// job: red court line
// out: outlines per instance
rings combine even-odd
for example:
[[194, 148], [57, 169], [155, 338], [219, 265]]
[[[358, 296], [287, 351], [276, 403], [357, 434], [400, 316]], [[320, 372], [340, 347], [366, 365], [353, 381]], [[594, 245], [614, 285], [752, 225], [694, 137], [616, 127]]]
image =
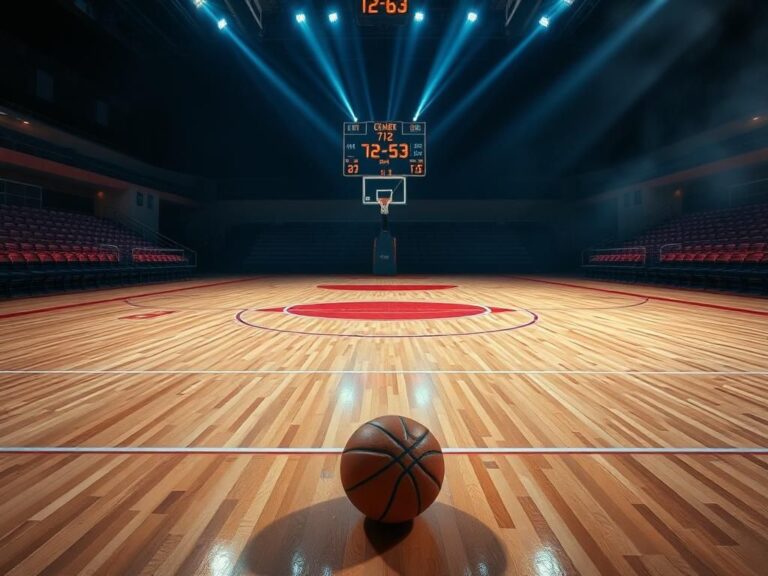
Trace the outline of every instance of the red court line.
[[321, 284], [316, 287], [323, 289], [332, 290], [357, 291], [425, 291], [442, 290], [456, 288], [458, 285], [446, 284]]
[[487, 313], [489, 309], [483, 306], [454, 303], [395, 301], [363, 301], [359, 302], [318, 303], [294, 305], [284, 309], [286, 313], [299, 316], [335, 319], [373, 320], [443, 319], [475, 316]]
[[125, 295], [113, 298], [74, 303], [27, 310], [24, 310], [0, 314], [0, 319], [4, 319], [16, 317], [75, 308], [115, 302], [121, 302], [128, 298], [136, 298], [152, 296], [183, 291], [242, 282], [249, 279], [238, 279], [185, 287], [126, 296]]
[[527, 277], [513, 276], [516, 278], [542, 283], [582, 289], [614, 294], [644, 298], [651, 300], [681, 304], [735, 312], [763, 316], [768, 316], [768, 311], [721, 305], [696, 301], [643, 294], [624, 291], [599, 288], [563, 282], [545, 280]]

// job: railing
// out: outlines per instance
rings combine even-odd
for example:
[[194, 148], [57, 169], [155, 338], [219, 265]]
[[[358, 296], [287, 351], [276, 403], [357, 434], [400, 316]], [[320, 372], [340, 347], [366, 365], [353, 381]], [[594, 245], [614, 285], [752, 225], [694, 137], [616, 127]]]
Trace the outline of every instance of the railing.
[[108, 249], [116, 255], [117, 262], [121, 262], [121, 254], [119, 246], [111, 244], [99, 244], [99, 249], [107, 251], [103, 249]]
[[[703, 261], [704, 255], [736, 253], [747, 255], [752, 252], [759, 252], [765, 249], [753, 246], [756, 244], [767, 244], [760, 242], [738, 242], [731, 239], [729, 240], [719, 240], [693, 241], [678, 243], [671, 243], [663, 245], [659, 248], [658, 259], [661, 264], [672, 262], [687, 261], [685, 262], [698, 261]], [[702, 255], [698, 258], [690, 257], [683, 259], [676, 259], [671, 256], [674, 254], [685, 254], [690, 256], [697, 255]]]
[[134, 261], [134, 256], [137, 250], [151, 251], [156, 250], [161, 250], [169, 252], [174, 251], [181, 253], [184, 258], [186, 266], [197, 267], [197, 252], [190, 248], [160, 233], [137, 220], [114, 213], [112, 218], [122, 224], [127, 228], [142, 236], [146, 240], [151, 242], [157, 246], [153, 247], [141, 247], [132, 249], [131, 260]]
[[607, 267], [638, 268], [645, 267], [647, 260], [647, 247], [643, 246], [635, 246], [631, 247], [612, 248], [596, 249], [587, 249], [582, 252], [582, 267]]
[[183, 249], [167, 248], [154, 248], [138, 247], [131, 250], [131, 262], [135, 264], [151, 266], [174, 266], [193, 267], [197, 264], [190, 261]]
[[682, 243], [671, 243], [662, 245], [659, 249], [658, 260], [661, 263], [665, 262], [665, 255], [672, 251], [671, 249], [675, 248], [678, 250], [682, 250]]

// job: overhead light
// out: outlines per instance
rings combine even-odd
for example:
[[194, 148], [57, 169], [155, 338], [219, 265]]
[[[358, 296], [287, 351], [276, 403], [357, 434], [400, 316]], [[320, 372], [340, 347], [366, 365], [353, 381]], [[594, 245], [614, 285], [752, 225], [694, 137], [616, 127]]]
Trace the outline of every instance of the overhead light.
[[22, 120], [22, 123], [25, 125], [30, 125], [30, 122], [26, 120]]
[[539, 25], [545, 28], [548, 28], [550, 24], [550, 18], [546, 16], [542, 16], [539, 21]]
[[563, 0], [563, 2], [569, 6], [573, 4], [574, 2], [574, 0]]
[[339, 16], [337, 12], [332, 12], [328, 14], [328, 18], [331, 23], [335, 23], [339, 20]]
[[414, 16], [414, 20], [417, 22], [421, 22], [425, 20], [425, 16], [424, 12], [420, 11], [417, 11]]
[[194, 0], [194, 6], [197, 8], [199, 8], [203, 6], [206, 2], [206, 0]]
[[224, 18], [220, 18], [222, 19], [218, 20], [217, 25], [219, 30], [222, 30], [228, 26], [227, 20]]
[[295, 15], [295, 19], [297, 23], [301, 24], [306, 22], [306, 15], [302, 12], [300, 12]]
[[473, 23], [478, 20], [478, 16], [477, 12], [473, 11], [469, 11], [467, 15], [467, 20]]
[[756, 122], [760, 120], [761, 118], [760, 116], [756, 116], [751, 119]]

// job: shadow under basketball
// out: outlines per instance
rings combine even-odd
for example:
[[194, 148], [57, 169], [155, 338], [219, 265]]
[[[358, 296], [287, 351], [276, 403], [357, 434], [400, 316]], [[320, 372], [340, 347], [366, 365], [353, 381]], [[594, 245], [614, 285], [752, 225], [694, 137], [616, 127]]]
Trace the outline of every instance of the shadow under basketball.
[[475, 574], [500, 575], [506, 572], [507, 560], [504, 548], [492, 531], [477, 519], [451, 506], [436, 503], [414, 521], [401, 524], [385, 525], [364, 518], [346, 498], [337, 498], [296, 511], [276, 520], [255, 534], [244, 550], [240, 565], [256, 574], [265, 576], [302, 575], [328, 575], [340, 570], [362, 564], [377, 557], [398, 574], [425, 576], [436, 574]]

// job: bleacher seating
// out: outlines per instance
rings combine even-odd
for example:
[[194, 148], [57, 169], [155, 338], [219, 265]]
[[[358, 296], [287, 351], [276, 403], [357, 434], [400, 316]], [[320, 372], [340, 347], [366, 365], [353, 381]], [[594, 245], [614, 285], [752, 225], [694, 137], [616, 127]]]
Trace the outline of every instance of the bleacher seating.
[[151, 265], [160, 264], [181, 264], [186, 262], [187, 260], [182, 250], [166, 249], [159, 249], [155, 248], [145, 249], [140, 248], [132, 250], [132, 262], [140, 264], [147, 264]]
[[599, 264], [603, 265], [612, 264], [635, 264], [644, 263], [645, 259], [643, 253], [610, 253], [594, 254], [590, 256], [589, 260], [590, 264]]
[[26, 289], [45, 288], [55, 285], [59, 287], [135, 279], [146, 279], [161, 269], [184, 268], [188, 263], [186, 255], [180, 250], [159, 248], [116, 222], [88, 215], [35, 208], [0, 205], [0, 282], [7, 293], [20, 286]]
[[[727, 282], [735, 279], [749, 281], [753, 279], [764, 280], [768, 275], [768, 205], [754, 205], [730, 209], [693, 213], [671, 220], [649, 230], [621, 246], [589, 252], [583, 264], [585, 269], [592, 273], [622, 276], [628, 270], [632, 254], [625, 253], [632, 247], [643, 247], [649, 257], [643, 264], [642, 277], [648, 280], [683, 281], [688, 282]], [[637, 276], [636, 269], [631, 272]]]
[[632, 241], [632, 244], [659, 247], [670, 243], [698, 244], [744, 244], [765, 242], [768, 237], [768, 204], [746, 206], [724, 210], [691, 213], [672, 220], [649, 230]]

